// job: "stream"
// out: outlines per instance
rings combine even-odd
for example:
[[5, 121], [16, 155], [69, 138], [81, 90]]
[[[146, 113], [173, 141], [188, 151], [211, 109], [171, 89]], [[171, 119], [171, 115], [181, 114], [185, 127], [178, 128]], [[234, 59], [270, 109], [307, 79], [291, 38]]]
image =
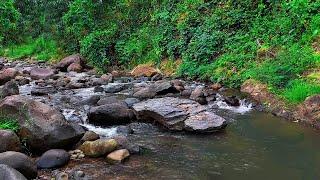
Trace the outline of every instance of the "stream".
[[[251, 103], [242, 98], [240, 107], [232, 107], [223, 102], [218, 93], [217, 100], [206, 106], [212, 111], [226, 119], [230, 123], [225, 131], [217, 134], [205, 135], [169, 132], [151, 124], [135, 123], [129, 124], [134, 133], [126, 135], [128, 139], [141, 147], [141, 154], [132, 156], [125, 163], [111, 166], [106, 163], [103, 158], [99, 159], [86, 159], [71, 163], [63, 170], [74, 169], [81, 170], [94, 179], [236, 179], [240, 180], [255, 179], [319, 179], [320, 175], [320, 149], [319, 134], [316, 130], [283, 120], [267, 113], [257, 111], [253, 108]], [[89, 106], [76, 104], [81, 101], [94, 95], [107, 95], [103, 92], [94, 92], [93, 87], [58, 91], [47, 96], [32, 96], [32, 98], [61, 109], [67, 120], [80, 123], [88, 129], [97, 133], [103, 138], [111, 138], [119, 135], [117, 126], [109, 127], [100, 127], [87, 123], [86, 116]], [[36, 85], [32, 81], [29, 85], [20, 86], [20, 95], [31, 96], [30, 91]], [[111, 95], [116, 95], [120, 98], [128, 97], [125, 91]], [[75, 74], [74, 78], [82, 78], [83, 74]]]

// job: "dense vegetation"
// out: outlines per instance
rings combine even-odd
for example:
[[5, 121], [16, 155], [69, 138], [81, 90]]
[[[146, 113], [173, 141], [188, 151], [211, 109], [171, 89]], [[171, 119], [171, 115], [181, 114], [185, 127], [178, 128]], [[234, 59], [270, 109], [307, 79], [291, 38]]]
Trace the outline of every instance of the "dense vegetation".
[[271, 90], [292, 102], [297, 103], [302, 101], [309, 95], [320, 93], [319, 81], [320, 45], [320, 1], [312, 0], [283, 0], [279, 1], [267, 0], [229, 0], [225, 1], [217, 0], [152, 0], [148, 1], [136, 0], [56, 0], [49, 1], [39, 0], [0, 0], [0, 41], [2, 46], [0, 54], [15, 59], [32, 57], [41, 60], [54, 60], [64, 55], [79, 52], [87, 58], [91, 64], [103, 70], [108, 66], [120, 66], [128, 68], [140, 63], [152, 63], [165, 70], [172, 68], [180, 76], [203, 79], [221, 83], [231, 87], [238, 87], [247, 79], [253, 78], [268, 84]]

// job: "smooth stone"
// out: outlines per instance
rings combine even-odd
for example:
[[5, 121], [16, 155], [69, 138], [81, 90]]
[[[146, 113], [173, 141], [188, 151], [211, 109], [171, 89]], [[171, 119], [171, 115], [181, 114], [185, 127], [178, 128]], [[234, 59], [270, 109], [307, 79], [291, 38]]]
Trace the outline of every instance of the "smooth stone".
[[0, 130], [0, 153], [8, 151], [13, 151], [20, 152], [21, 150], [21, 145], [19, 137], [12, 131], [8, 130]]
[[53, 149], [44, 153], [37, 162], [37, 165], [38, 169], [49, 169], [61, 167], [68, 163], [70, 159], [70, 154], [64, 150], [62, 149]]
[[0, 164], [0, 180], [27, 180], [27, 178], [26, 178], [18, 171], [14, 169], [9, 166], [2, 164]]

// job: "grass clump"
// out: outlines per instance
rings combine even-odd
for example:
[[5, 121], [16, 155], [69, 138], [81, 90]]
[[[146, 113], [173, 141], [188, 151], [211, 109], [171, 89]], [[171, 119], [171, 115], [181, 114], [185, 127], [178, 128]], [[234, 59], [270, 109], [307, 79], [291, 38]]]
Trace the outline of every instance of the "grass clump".
[[0, 129], [7, 130], [18, 131], [20, 127], [19, 126], [18, 121], [14, 118], [8, 116], [0, 115]]
[[282, 93], [282, 96], [290, 102], [294, 103], [295, 104], [299, 103], [303, 101], [308, 97], [320, 93], [320, 86], [319, 84], [315, 84], [311, 82], [309, 82], [302, 80], [294, 80], [289, 84], [287, 88], [286, 87]]

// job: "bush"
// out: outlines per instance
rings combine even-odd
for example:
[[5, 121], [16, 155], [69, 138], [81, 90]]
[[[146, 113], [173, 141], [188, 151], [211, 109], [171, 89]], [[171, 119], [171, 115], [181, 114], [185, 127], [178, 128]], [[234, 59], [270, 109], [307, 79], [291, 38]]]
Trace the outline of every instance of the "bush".
[[12, 0], [0, 0], [0, 46], [3, 45], [5, 45], [11, 42], [15, 42], [15, 39], [18, 37], [15, 37], [16, 33], [15, 35], [17, 24], [18, 19], [19, 21], [20, 15], [20, 14], [14, 6], [13, 3], [15, 2]]
[[84, 38], [85, 39], [81, 41], [81, 54], [93, 65], [99, 68], [104, 69], [105, 66], [115, 62], [115, 40], [117, 31], [115, 25], [114, 27], [104, 31], [95, 31]]

